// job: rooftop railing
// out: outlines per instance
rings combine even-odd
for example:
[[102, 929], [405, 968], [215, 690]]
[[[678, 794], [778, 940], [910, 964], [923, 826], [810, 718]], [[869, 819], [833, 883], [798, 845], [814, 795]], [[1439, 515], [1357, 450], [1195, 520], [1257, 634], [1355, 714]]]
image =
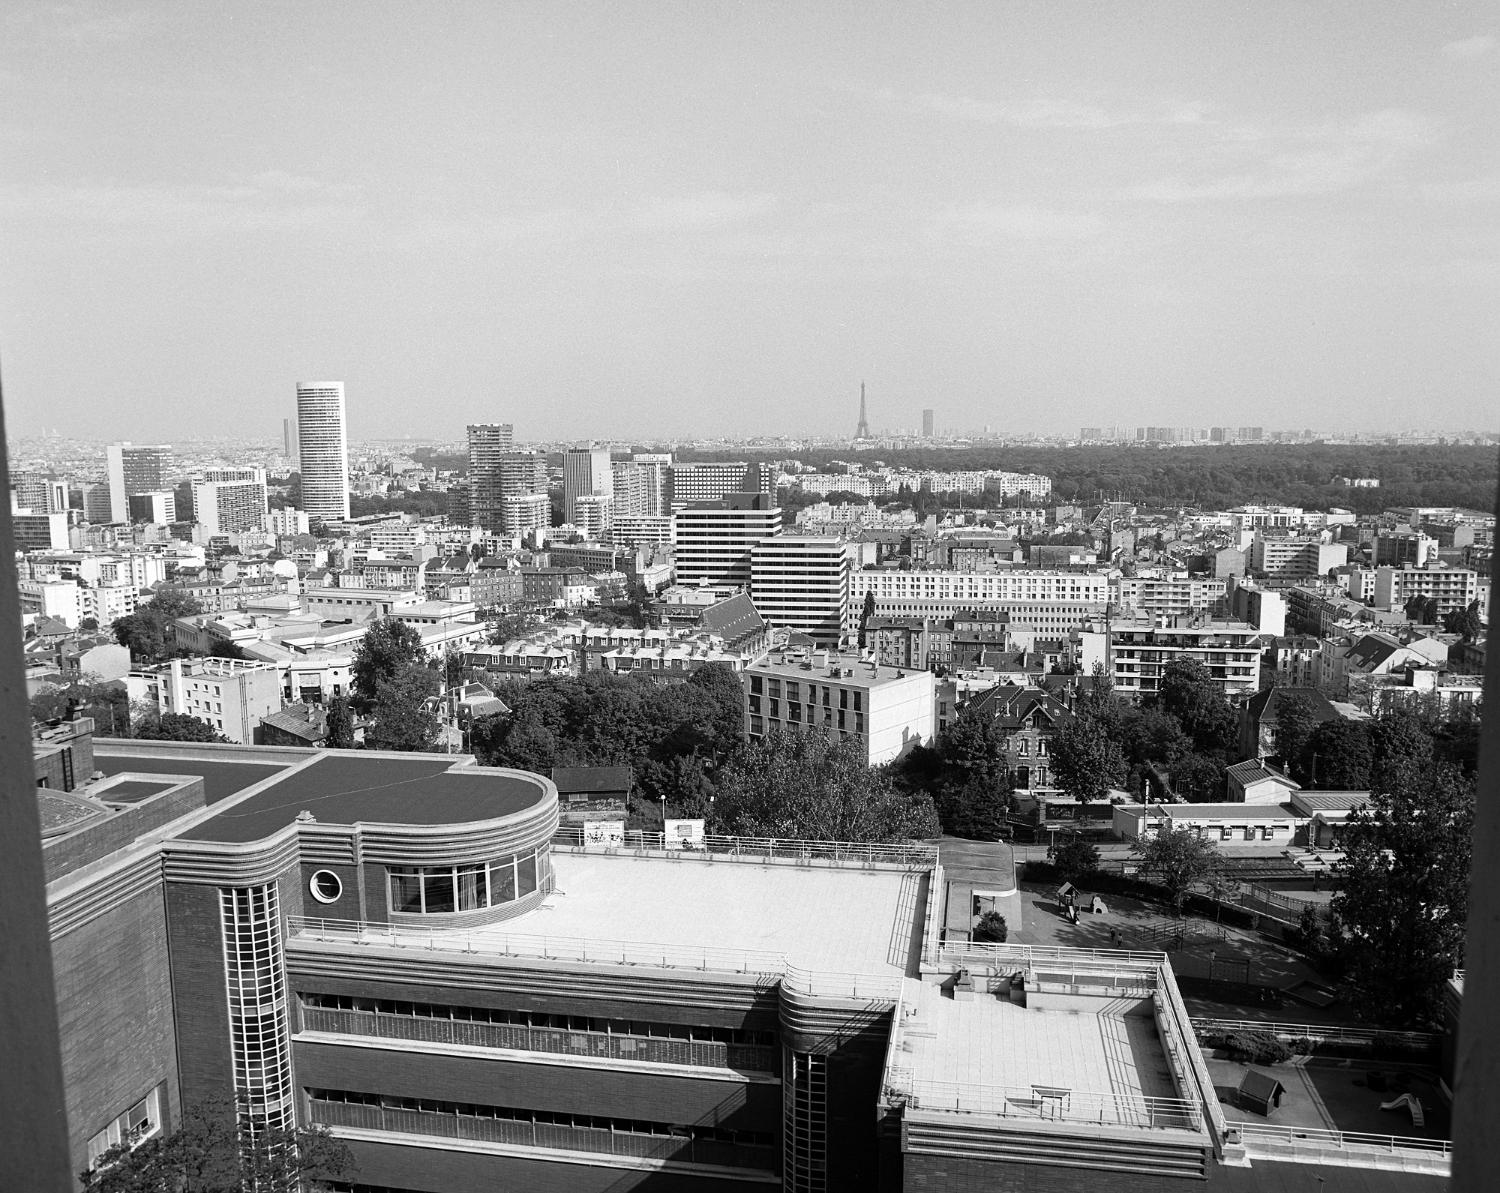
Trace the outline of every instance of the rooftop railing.
[[1166, 952], [1150, 950], [1139, 951], [1071, 948], [1067, 947], [967, 941], [943, 943], [928, 963], [940, 965], [950, 964], [1033, 969], [1039, 965], [1055, 966], [1060, 965], [1078, 969], [1118, 970], [1123, 969], [1155, 970], [1166, 962]]
[[762, 838], [708, 834], [699, 842], [686, 842], [660, 832], [629, 830], [617, 841], [587, 839], [583, 827], [565, 826], [556, 830], [552, 839], [554, 845], [591, 852], [625, 851], [636, 852], [666, 852], [709, 859], [725, 858], [751, 861], [773, 859], [828, 865], [889, 865], [907, 868], [930, 868], [938, 863], [938, 847], [927, 843], [894, 844]]
[[455, 951], [481, 955], [557, 960], [764, 975], [779, 978], [786, 966], [783, 953], [715, 947], [641, 943], [505, 932], [488, 929], [471, 930], [425, 929], [368, 922], [287, 916], [288, 930], [294, 938], [374, 946]]
[[1200, 1105], [1186, 1099], [1125, 1094], [1087, 1092], [1047, 1086], [986, 1086], [967, 1083], [914, 1080], [903, 1091], [888, 1083], [888, 1092], [904, 1098], [908, 1107], [914, 1109], [1117, 1126], [1198, 1131], [1204, 1129]]
[[1232, 1138], [1236, 1132], [1253, 1155], [1258, 1143], [1273, 1154], [1285, 1148], [1310, 1149], [1372, 1155], [1410, 1156], [1414, 1154], [1446, 1158], [1451, 1156], [1452, 1142], [1448, 1140], [1360, 1133], [1278, 1124], [1233, 1122], [1227, 1128]]
[[795, 991], [817, 997], [892, 1001], [900, 994], [900, 975], [877, 975], [816, 971], [791, 965], [785, 953], [767, 950], [747, 950], [709, 946], [690, 946], [527, 934], [481, 929], [471, 931], [396, 927], [388, 924], [287, 915], [287, 928], [291, 938], [357, 946], [442, 950], [477, 955], [746, 975], [756, 978], [758, 987], [784, 982]]
[[1260, 1031], [1291, 1039], [1302, 1039], [1366, 1045], [1384, 1044], [1415, 1049], [1427, 1049], [1435, 1046], [1442, 1037], [1436, 1033], [1371, 1029], [1325, 1024], [1290, 1023], [1271, 1021], [1251, 1021], [1194, 1017], [1191, 1021], [1193, 1028], [1200, 1033], [1236, 1031]]

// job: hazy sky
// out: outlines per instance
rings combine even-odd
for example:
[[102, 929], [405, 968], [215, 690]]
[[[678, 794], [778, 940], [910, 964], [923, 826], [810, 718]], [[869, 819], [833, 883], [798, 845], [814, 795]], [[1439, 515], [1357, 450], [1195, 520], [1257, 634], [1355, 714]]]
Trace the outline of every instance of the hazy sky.
[[514, 421], [520, 438], [642, 434], [853, 433], [860, 379], [868, 382], [872, 427], [914, 426], [930, 405], [941, 429], [1068, 430], [1108, 422], [1379, 428], [1500, 426], [1500, 26], [1491, 4], [1254, 2], [978, 3], [424, 3], [9, 3], [0, 5], [0, 336], [9, 429], [150, 438], [279, 433], [299, 379], [346, 381], [351, 436], [458, 434], [466, 421]]

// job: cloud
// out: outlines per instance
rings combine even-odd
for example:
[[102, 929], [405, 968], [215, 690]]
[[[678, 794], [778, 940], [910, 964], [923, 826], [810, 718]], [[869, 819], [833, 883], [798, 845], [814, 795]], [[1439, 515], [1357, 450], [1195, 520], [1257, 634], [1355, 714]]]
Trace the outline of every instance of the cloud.
[[1091, 238], [1105, 231], [1105, 221], [1093, 213], [1024, 205], [998, 205], [976, 204], [947, 208], [931, 216], [923, 226], [923, 233], [933, 239], [949, 239], [980, 247], [1019, 241], [1073, 241]]
[[1441, 53], [1450, 59], [1461, 60], [1471, 60], [1476, 59], [1490, 52], [1497, 45], [1495, 37], [1488, 35], [1476, 35], [1471, 37], [1446, 43], [1441, 48]]
[[1165, 203], [1178, 203], [1220, 199], [1258, 199], [1330, 194], [1360, 185], [1391, 169], [1416, 149], [1431, 142], [1435, 133], [1428, 121], [1417, 114], [1393, 108], [1370, 113], [1351, 121], [1289, 130], [1239, 129], [1217, 140], [1216, 149], [1207, 154], [1212, 166], [1196, 174], [1174, 174], [1128, 190], [1126, 198]]
[[895, 112], [933, 117], [962, 122], [1040, 130], [1103, 130], [1134, 125], [1164, 125], [1201, 123], [1207, 116], [1207, 106], [1196, 102], [1160, 105], [1142, 110], [1131, 109], [1111, 110], [1096, 104], [1061, 98], [1035, 98], [1014, 102], [998, 102], [938, 93], [904, 94], [887, 89], [850, 84], [839, 88], [873, 105]]
[[631, 216], [639, 227], [667, 231], [684, 231], [713, 229], [742, 223], [774, 211], [778, 204], [777, 196], [766, 193], [732, 193], [716, 191], [706, 191], [688, 195], [658, 198], [639, 204]]
[[1487, 175], [1469, 179], [1451, 180], [1421, 184], [1419, 191], [1423, 198], [1433, 202], [1451, 204], [1473, 204], [1500, 200], [1500, 172], [1495, 172]]
[[188, 238], [258, 230], [288, 231], [363, 217], [366, 209], [355, 200], [355, 187], [323, 187], [315, 181], [273, 171], [249, 179], [218, 184], [104, 184], [31, 186], [13, 185], [0, 190], [0, 209], [15, 217], [112, 229], [135, 228]]

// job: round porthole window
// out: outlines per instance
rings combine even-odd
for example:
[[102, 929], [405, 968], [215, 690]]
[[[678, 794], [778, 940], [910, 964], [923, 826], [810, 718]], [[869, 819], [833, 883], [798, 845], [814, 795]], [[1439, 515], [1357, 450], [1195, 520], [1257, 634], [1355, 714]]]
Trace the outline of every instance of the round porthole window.
[[312, 875], [309, 886], [310, 892], [315, 900], [324, 904], [330, 904], [338, 900], [342, 893], [342, 884], [338, 875], [328, 870], [318, 870]]

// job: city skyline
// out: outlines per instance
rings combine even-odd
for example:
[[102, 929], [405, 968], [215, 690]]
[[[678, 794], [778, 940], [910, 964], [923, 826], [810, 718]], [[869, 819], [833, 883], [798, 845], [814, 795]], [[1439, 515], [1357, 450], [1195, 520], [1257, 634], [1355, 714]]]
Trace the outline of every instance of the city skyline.
[[848, 432], [860, 378], [869, 381], [871, 427], [915, 426], [930, 406], [944, 426], [1055, 433], [1110, 422], [1298, 425], [1308, 411], [1356, 431], [1423, 420], [1469, 428], [1491, 417], [1500, 344], [1488, 315], [1500, 293], [1493, 204], [1500, 195], [1488, 116], [1497, 104], [1494, 27], [1463, 8], [1401, 10], [1370, 22], [1359, 9], [1268, 5], [1222, 10], [1158, 3], [1096, 14], [1056, 5], [952, 6], [924, 21], [762, 8], [686, 14], [643, 5], [565, 12], [457, 5], [440, 18], [377, 5], [343, 13], [272, 4], [249, 13], [18, 5], [6, 12], [0, 63], [4, 266], [15, 296], [0, 314], [12, 433], [35, 433], [67, 409], [106, 439], [170, 437], [185, 416], [244, 435], [285, 417], [287, 377], [332, 374], [349, 384], [352, 439], [426, 431], [457, 439], [469, 421], [526, 421], [537, 438], [620, 438], [643, 425], [666, 437]]

